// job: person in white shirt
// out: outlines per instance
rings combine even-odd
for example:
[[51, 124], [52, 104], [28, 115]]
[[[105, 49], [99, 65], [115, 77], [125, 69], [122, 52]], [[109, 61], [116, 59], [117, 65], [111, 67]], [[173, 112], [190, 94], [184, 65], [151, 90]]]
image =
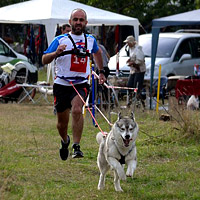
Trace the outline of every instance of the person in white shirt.
[[[141, 96], [141, 91], [143, 87], [144, 78], [145, 70], [146, 72], [145, 58], [144, 54], [142, 50], [142, 47], [138, 45], [133, 36], [131, 35], [132, 36], [128, 36], [124, 42], [125, 43], [129, 46], [129, 53], [130, 57], [127, 61], [127, 64], [130, 68], [130, 73], [127, 86], [133, 88], [138, 88], [137, 93], [137, 99], [141, 99], [142, 101], [143, 107], [144, 105], [144, 103]], [[131, 89], [129, 92], [130, 96], [128, 105], [129, 107], [132, 102], [132, 94]]]

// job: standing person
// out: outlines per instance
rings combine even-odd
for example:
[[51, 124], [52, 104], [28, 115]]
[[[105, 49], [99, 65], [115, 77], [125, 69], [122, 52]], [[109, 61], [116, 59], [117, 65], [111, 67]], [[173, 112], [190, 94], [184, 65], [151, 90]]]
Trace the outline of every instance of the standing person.
[[81, 99], [71, 84], [71, 81], [77, 90], [80, 95], [86, 100], [89, 90], [88, 77], [90, 74], [90, 53], [92, 53], [96, 60], [100, 71], [99, 79], [99, 83], [102, 84], [104, 83], [106, 79], [104, 75], [101, 52], [94, 37], [90, 35], [85, 35], [85, 28], [88, 22], [86, 12], [83, 10], [78, 8], [73, 10], [70, 17], [69, 22], [72, 28], [72, 32], [67, 35], [62, 35], [55, 37], [51, 44], [45, 52], [42, 58], [43, 64], [47, 64], [52, 62], [55, 58], [56, 79], [55, 77], [53, 88], [54, 98], [54, 102], [55, 108], [57, 112], [57, 128], [59, 133], [61, 137], [61, 141], [60, 156], [62, 160], [67, 160], [69, 152], [68, 148], [70, 143], [70, 138], [68, 134], [68, 125], [69, 121], [70, 111], [71, 109], [72, 123], [73, 145], [72, 144], [73, 151], [72, 158], [78, 158], [83, 157], [83, 153], [80, 149], [80, 142], [82, 134], [84, 122], [82, 111], [83, 103]]
[[71, 26], [68, 24], [63, 24], [61, 28], [61, 30], [62, 34], [69, 33], [71, 30]]
[[[138, 88], [137, 93], [137, 99], [140, 99], [144, 107], [144, 101], [142, 100], [141, 91], [143, 87], [144, 78], [145, 70], [146, 72], [145, 58], [144, 54], [142, 50], [142, 47], [138, 45], [133, 36], [128, 36], [124, 42], [129, 46], [129, 52], [130, 58], [127, 60], [127, 64], [130, 68], [130, 73], [127, 86], [131, 88]], [[132, 103], [132, 92], [131, 90], [129, 91], [130, 95], [128, 106]]]
[[[103, 66], [105, 71], [105, 75], [106, 79], [107, 79], [110, 73], [110, 71], [108, 67], [108, 63], [110, 58], [110, 56], [105, 47], [104, 46], [104, 45], [98, 43], [98, 45], [101, 51], [103, 60]], [[94, 63], [96, 68], [98, 67], [96, 62], [94, 58]], [[94, 34], [92, 34], [96, 40], [97, 40], [97, 36]]]
[[98, 44], [99, 48], [101, 49], [103, 60], [103, 65], [105, 72], [105, 77], [108, 78], [110, 71], [108, 67], [108, 63], [110, 58], [110, 56], [105, 48], [102, 44]]

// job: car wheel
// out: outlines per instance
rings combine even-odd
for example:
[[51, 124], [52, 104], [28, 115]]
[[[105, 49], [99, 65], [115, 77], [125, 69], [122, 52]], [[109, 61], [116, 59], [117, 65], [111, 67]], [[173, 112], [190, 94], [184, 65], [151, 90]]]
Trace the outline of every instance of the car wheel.
[[15, 78], [16, 82], [16, 83], [20, 84], [27, 83], [27, 76], [26, 71], [22, 70], [18, 71]]

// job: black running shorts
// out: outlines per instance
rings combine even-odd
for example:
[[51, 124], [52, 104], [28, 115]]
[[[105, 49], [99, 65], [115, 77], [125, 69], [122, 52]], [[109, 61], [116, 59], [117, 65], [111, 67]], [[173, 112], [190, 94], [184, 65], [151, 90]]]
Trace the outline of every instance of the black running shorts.
[[[54, 105], [57, 112], [62, 112], [66, 110], [67, 108], [71, 108], [71, 102], [73, 98], [77, 95], [78, 95], [74, 88], [71, 86], [66, 86], [58, 84], [54, 84], [53, 87], [54, 101]], [[84, 84], [80, 84], [74, 85], [80, 95], [83, 97], [84, 101], [86, 101], [89, 91], [89, 85], [86, 83], [82, 83]]]

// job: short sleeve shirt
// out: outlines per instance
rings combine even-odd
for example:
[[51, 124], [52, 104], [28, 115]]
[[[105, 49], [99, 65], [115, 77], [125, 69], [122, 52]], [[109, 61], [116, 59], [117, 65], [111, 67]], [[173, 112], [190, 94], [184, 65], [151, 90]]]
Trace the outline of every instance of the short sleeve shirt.
[[[55, 59], [55, 71], [56, 77], [54, 81], [54, 83], [60, 84], [63, 85], [70, 85], [68, 84], [70, 83], [63, 79], [59, 78], [60, 77], [65, 77], [65, 79], [72, 77], [82, 77], [87, 79], [87, 78], [90, 74], [90, 58], [87, 56], [83, 58], [77, 57], [77, 55], [73, 54], [66, 54], [68, 55], [61, 56]], [[68, 34], [64, 34], [56, 37], [54, 39], [48, 48], [44, 53], [44, 54], [48, 53], [55, 52], [59, 45], [64, 44], [66, 45], [66, 49], [64, 50], [68, 51], [74, 49], [73, 42], [69, 39]], [[97, 52], [99, 48], [97, 44], [96, 39], [91, 35], [86, 34], [87, 44], [87, 52], [91, 53], [95, 53]], [[85, 48], [85, 39], [84, 34], [80, 35], [78, 35], [70, 34], [77, 48], [81, 50], [81, 49]], [[81, 83], [85, 82], [88, 80], [83, 80], [82, 82], [78, 82]]]

